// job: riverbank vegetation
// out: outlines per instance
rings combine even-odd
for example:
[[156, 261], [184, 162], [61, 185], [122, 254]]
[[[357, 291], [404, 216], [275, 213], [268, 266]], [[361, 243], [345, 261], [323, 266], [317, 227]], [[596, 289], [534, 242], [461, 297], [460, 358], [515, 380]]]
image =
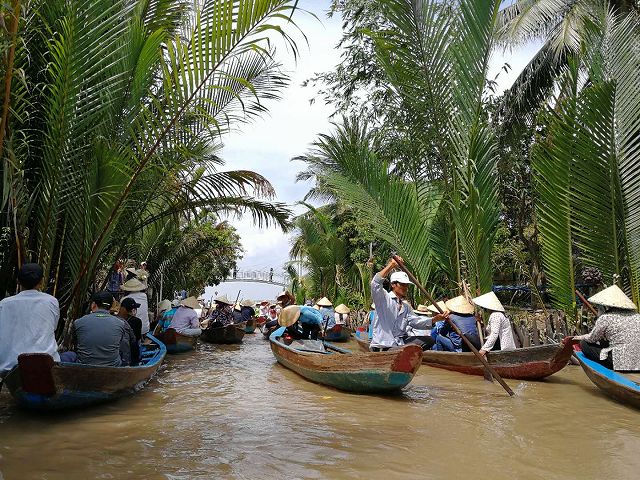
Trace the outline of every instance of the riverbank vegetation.
[[[322, 281], [310, 274], [305, 286], [317, 297], [361, 284], [359, 305], [367, 306], [365, 256], [357, 254], [363, 239], [384, 250], [392, 247], [408, 261], [422, 283], [430, 285], [438, 296], [455, 296], [465, 280], [473, 292], [486, 292], [496, 283], [527, 283], [535, 305], [547, 300], [573, 318], [576, 314], [576, 285], [596, 286], [618, 283], [638, 302], [640, 297], [640, 22], [636, 2], [585, 0], [574, 2], [516, 1], [510, 2], [375, 0], [335, 0], [331, 11], [343, 18], [343, 61], [336, 69], [308, 80], [322, 88], [322, 98], [336, 108], [334, 129], [320, 136], [308, 153], [296, 159], [306, 163], [301, 178], [316, 180], [310, 196], [330, 201], [330, 207], [315, 208], [324, 215], [323, 224], [341, 225], [341, 215], [357, 220], [355, 235], [340, 239], [346, 250], [338, 256], [313, 255], [317, 237], [306, 234], [307, 214], [301, 218], [292, 257], [307, 264], [311, 273], [326, 268]], [[541, 47], [510, 88], [499, 94], [489, 72], [491, 55], [503, 48], [515, 48], [530, 41]], [[346, 281], [345, 271], [361, 272], [360, 280]]]
[[[47, 291], [60, 298], [63, 315], [78, 316], [91, 290], [104, 287], [103, 280], [116, 259], [131, 258], [153, 262], [152, 287], [164, 278], [167, 289], [186, 285], [195, 288], [225, 276], [242, 253], [233, 229], [219, 220], [224, 214], [251, 214], [257, 225], [289, 226], [289, 208], [274, 199], [274, 191], [267, 179], [252, 171], [223, 171], [224, 162], [218, 155], [223, 134], [265, 112], [264, 100], [277, 98], [289, 81], [276, 58], [274, 46], [279, 41], [295, 54], [297, 45], [288, 32], [296, 27], [291, 18], [296, 3], [283, 0], [222, 0], [208, 1], [164, 0], [12, 0], [3, 3], [0, 19], [0, 98], [1, 213], [0, 288], [4, 294], [14, 292], [16, 267], [29, 260], [44, 265]], [[183, 271], [180, 277], [171, 266], [178, 264]]]

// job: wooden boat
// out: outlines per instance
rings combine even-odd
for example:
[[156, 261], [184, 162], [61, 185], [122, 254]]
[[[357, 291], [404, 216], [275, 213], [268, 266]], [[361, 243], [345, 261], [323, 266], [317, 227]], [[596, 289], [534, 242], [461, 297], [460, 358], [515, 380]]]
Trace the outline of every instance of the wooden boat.
[[55, 362], [50, 355], [42, 353], [21, 354], [18, 358], [18, 364], [6, 377], [4, 382], [19, 406], [36, 410], [48, 411], [82, 407], [113, 400], [138, 392], [153, 376], [160, 366], [167, 352], [164, 344], [151, 335], [147, 334], [150, 344], [143, 344], [141, 354], [141, 365], [126, 367], [106, 367], [75, 363]]
[[272, 333], [269, 340], [272, 351], [279, 363], [311, 381], [349, 392], [360, 393], [380, 393], [396, 391], [407, 385], [413, 378], [420, 365], [422, 354], [421, 348], [414, 345], [391, 351], [376, 353], [355, 353], [328, 343], [317, 340], [295, 340], [289, 344], [282, 336], [286, 328], [282, 327]]
[[257, 318], [253, 317], [246, 321], [245, 332], [246, 333], [250, 333], [248, 334], [254, 333], [257, 326]]
[[585, 357], [582, 352], [575, 352], [577, 358], [581, 366], [589, 379], [602, 391], [619, 402], [627, 404], [636, 408], [640, 408], [640, 374], [636, 373], [626, 374], [611, 370], [596, 362]]
[[[502, 378], [526, 380], [540, 380], [559, 371], [567, 365], [572, 353], [571, 345], [557, 344], [522, 348], [510, 351], [492, 351], [487, 354], [487, 360]], [[484, 375], [484, 367], [472, 352], [449, 352], [426, 350], [423, 356], [421, 364], [471, 375]], [[361, 350], [369, 352], [369, 340], [366, 332], [356, 331], [356, 340]]]
[[232, 324], [217, 328], [208, 328], [203, 330], [200, 338], [203, 342], [218, 344], [234, 344], [241, 343], [245, 333], [245, 327], [244, 322], [240, 324]]
[[324, 337], [325, 341], [336, 342], [346, 342], [350, 339], [351, 335], [351, 330], [343, 325], [336, 325], [329, 329]]
[[175, 354], [182, 353], [194, 350], [196, 346], [199, 336], [188, 336], [182, 335], [174, 330], [173, 328], [169, 328], [164, 332], [158, 335], [158, 339], [165, 344], [168, 354]]

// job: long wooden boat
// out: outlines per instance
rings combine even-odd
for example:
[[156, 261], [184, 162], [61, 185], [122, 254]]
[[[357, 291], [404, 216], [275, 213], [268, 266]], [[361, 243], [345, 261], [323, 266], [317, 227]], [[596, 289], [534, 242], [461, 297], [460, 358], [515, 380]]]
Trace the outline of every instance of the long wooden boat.
[[396, 391], [406, 386], [413, 378], [420, 365], [422, 357], [421, 347], [411, 345], [392, 351], [376, 353], [355, 353], [328, 343], [316, 340], [296, 340], [289, 344], [282, 339], [285, 328], [281, 327], [272, 333], [269, 340], [272, 351], [279, 363], [313, 382], [356, 393], [382, 393]]
[[218, 344], [234, 344], [241, 343], [245, 333], [244, 321], [242, 324], [232, 324], [217, 328], [208, 328], [203, 330], [200, 338], [203, 342]]
[[147, 336], [151, 343], [143, 345], [141, 351], [141, 362], [139, 366], [116, 367], [107, 367], [75, 363], [55, 362], [50, 355], [42, 353], [21, 354], [18, 358], [18, 364], [6, 377], [4, 382], [19, 406], [35, 410], [50, 411], [83, 407], [112, 400], [138, 392], [156, 373], [167, 353], [164, 344], [148, 333]]
[[186, 336], [176, 332], [173, 328], [169, 328], [164, 332], [158, 335], [158, 339], [164, 343], [169, 354], [175, 354], [193, 351], [197, 344], [199, 336]]
[[596, 362], [585, 357], [582, 352], [575, 352], [580, 364], [587, 376], [592, 382], [595, 385], [606, 394], [618, 401], [632, 406], [636, 408], [640, 408], [640, 385], [638, 382], [640, 374], [625, 374], [611, 370]]
[[[540, 380], [558, 372], [567, 365], [572, 353], [572, 345], [558, 344], [522, 348], [509, 351], [492, 351], [487, 354], [487, 360], [502, 378], [526, 380]], [[431, 350], [426, 350], [423, 356], [421, 364], [471, 375], [484, 375], [484, 367], [472, 352], [447, 352]], [[356, 340], [361, 350], [369, 352], [369, 340], [366, 332], [356, 331]]]
[[246, 333], [250, 334], [255, 332], [257, 325], [257, 318], [253, 317], [246, 321], [245, 332]]
[[336, 325], [329, 329], [324, 337], [325, 341], [336, 342], [346, 342], [350, 339], [351, 335], [351, 330], [343, 325]]

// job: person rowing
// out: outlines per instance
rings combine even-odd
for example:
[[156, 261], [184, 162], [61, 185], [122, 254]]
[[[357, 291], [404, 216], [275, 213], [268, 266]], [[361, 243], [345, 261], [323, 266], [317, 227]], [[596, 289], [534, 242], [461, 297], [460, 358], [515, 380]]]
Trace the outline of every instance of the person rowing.
[[[370, 350], [375, 352], [386, 351], [392, 348], [401, 346], [408, 342], [419, 344], [424, 349], [430, 348], [430, 343], [414, 337], [407, 337], [406, 333], [408, 325], [420, 331], [431, 328], [433, 322], [448, 318], [448, 312], [431, 316], [420, 316], [415, 314], [406, 299], [409, 287], [412, 283], [405, 272], [391, 272], [398, 268], [396, 261], [391, 259], [385, 267], [374, 276], [371, 283], [372, 297], [377, 315], [373, 318], [372, 331], [372, 339], [370, 345]], [[391, 292], [387, 292], [383, 286], [385, 278], [390, 274]]]
[[286, 327], [285, 334], [295, 340], [302, 340], [306, 339], [317, 340], [321, 327], [323, 319], [322, 314], [317, 310], [311, 307], [307, 306], [289, 305], [282, 310], [278, 319], [278, 324], [282, 327]]
[[592, 303], [598, 305], [600, 314], [591, 332], [587, 334], [568, 338], [571, 343], [579, 343], [584, 356], [612, 370], [621, 371], [640, 371], [640, 314], [638, 314], [637, 307], [618, 286], [614, 285], [587, 299]]

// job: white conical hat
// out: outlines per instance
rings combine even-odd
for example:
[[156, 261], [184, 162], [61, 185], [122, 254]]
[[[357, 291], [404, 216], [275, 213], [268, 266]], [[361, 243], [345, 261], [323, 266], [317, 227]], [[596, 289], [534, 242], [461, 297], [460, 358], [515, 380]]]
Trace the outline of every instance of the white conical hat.
[[228, 299], [229, 298], [225, 295], [218, 295], [220, 296], [216, 297], [214, 301], [217, 303], [219, 303], [228, 305], [232, 305], [235, 303]]
[[464, 315], [467, 314], [474, 314], [474, 306], [463, 296], [458, 296], [446, 302], [445, 304], [448, 310], [452, 312]]
[[343, 304], [339, 304], [335, 309], [335, 313], [342, 314], [346, 314], [350, 313], [350, 309], [345, 305]]
[[317, 303], [316, 301], [316, 305], [323, 307], [330, 307], [333, 305], [331, 301], [326, 297], [322, 297]]
[[493, 291], [487, 293], [473, 299], [473, 303], [478, 306], [493, 311], [504, 312], [505, 310], [498, 298]]
[[161, 312], [170, 309], [172, 305], [170, 300], [166, 299], [159, 302], [158, 307], [158, 311]]
[[431, 314], [431, 310], [426, 306], [421, 304], [415, 310], [414, 308], [414, 313], [418, 315], [425, 316], [427, 316]]
[[[443, 301], [438, 301], [437, 304], [443, 312], [447, 312], [449, 310], [448, 309], [445, 302]], [[440, 313], [440, 312], [433, 303], [426, 308], [432, 312], [436, 313]]]
[[632, 310], [637, 310], [637, 306], [626, 295], [617, 285], [613, 285], [605, 289], [589, 298], [589, 302], [600, 305], [616, 308]]
[[141, 291], [146, 289], [145, 285], [139, 280], [135, 278], [132, 278], [124, 283], [122, 287], [122, 290], [130, 292], [136, 292]]
[[279, 325], [284, 327], [288, 327], [292, 325], [299, 319], [301, 312], [299, 306], [295, 305], [291, 305], [284, 308], [280, 313], [278, 320]]
[[194, 309], [198, 309], [202, 307], [194, 296], [192, 296], [183, 300], [181, 303], [182, 306], [188, 307]]

